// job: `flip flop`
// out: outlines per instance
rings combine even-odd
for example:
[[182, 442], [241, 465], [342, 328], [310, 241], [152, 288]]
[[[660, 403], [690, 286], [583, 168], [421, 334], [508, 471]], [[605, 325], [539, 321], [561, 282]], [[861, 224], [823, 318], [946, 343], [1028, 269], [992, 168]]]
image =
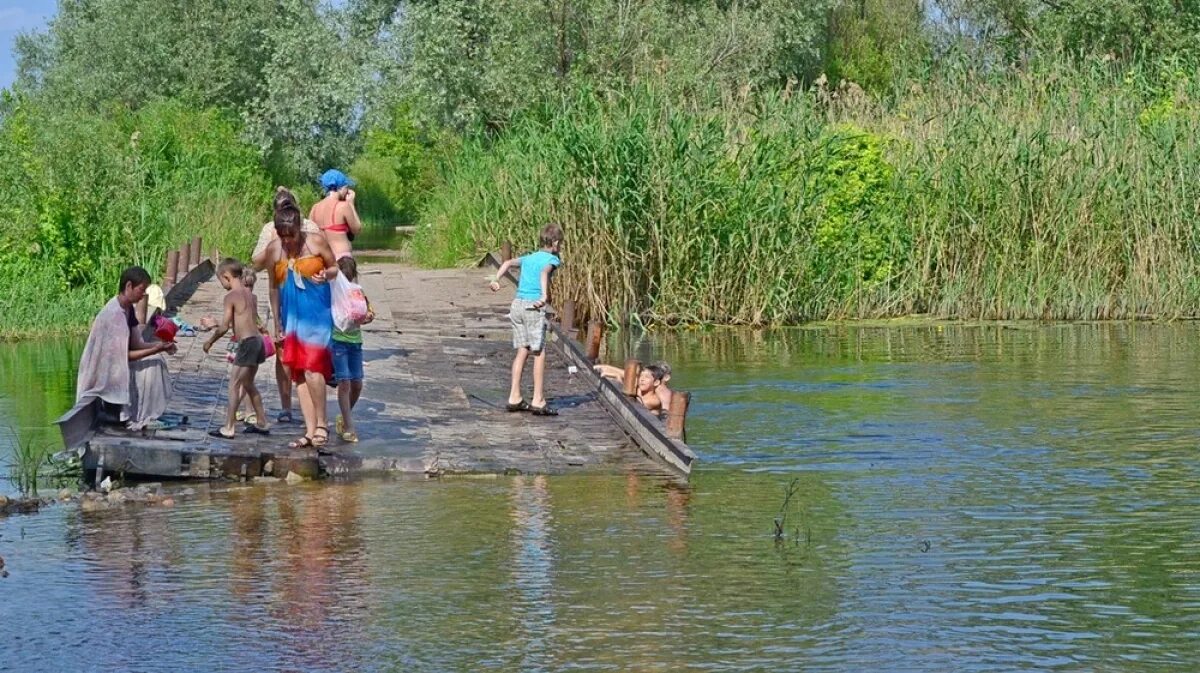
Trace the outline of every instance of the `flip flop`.
[[306, 436], [302, 436], [299, 438], [288, 443], [288, 447], [292, 449], [306, 448], [314, 446], [313, 440]]
[[227, 440], [232, 440], [236, 438], [236, 433], [232, 435], [226, 435], [221, 432], [219, 428], [216, 430], [212, 430], [207, 433], [210, 436]]
[[558, 411], [549, 407], [547, 403], [547, 405], [540, 407], [528, 406], [533, 416], [555, 416], [560, 415]]
[[247, 424], [243, 430], [243, 434], [249, 434], [270, 435], [270, 430], [265, 428], [260, 428], [255, 425], [251, 425]]
[[340, 434], [340, 438], [343, 442], [352, 443], [357, 443], [359, 439], [355, 431], [346, 431], [341, 433]]
[[528, 402], [522, 399], [519, 403], [507, 403], [505, 409], [508, 412], [517, 412], [528, 411], [532, 409]]

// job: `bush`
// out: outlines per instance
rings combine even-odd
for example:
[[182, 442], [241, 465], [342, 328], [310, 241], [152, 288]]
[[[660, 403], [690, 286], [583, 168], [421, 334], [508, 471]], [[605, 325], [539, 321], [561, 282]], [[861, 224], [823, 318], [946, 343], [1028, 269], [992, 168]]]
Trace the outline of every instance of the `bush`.
[[[1, 329], [8, 334], [25, 331], [52, 318], [61, 329], [84, 328], [99, 300], [115, 292], [118, 275], [127, 265], [140, 264], [158, 276], [166, 251], [199, 234], [206, 242], [232, 254], [247, 254], [269, 205], [270, 187], [254, 149], [238, 141], [238, 126], [215, 111], [194, 111], [179, 103], [156, 102], [135, 113], [114, 109], [100, 114], [42, 109], [36, 102], [9, 96], [0, 129], [0, 277], [0, 307], [27, 306], [31, 296], [53, 296], [55, 306], [39, 306], [36, 312], [20, 311]], [[69, 309], [66, 315], [56, 315], [60, 306]]]

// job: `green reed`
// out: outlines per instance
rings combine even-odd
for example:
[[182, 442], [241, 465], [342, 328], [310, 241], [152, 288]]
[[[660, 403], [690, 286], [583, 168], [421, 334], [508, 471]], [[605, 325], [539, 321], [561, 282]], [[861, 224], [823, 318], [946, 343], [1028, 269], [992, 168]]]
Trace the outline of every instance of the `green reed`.
[[217, 111], [196, 111], [174, 101], [153, 104], [136, 112], [47, 110], [36, 101], [9, 98], [0, 122], [0, 281], [0, 309], [7, 318], [0, 327], [0, 337], [84, 331], [97, 308], [116, 291], [117, 280], [124, 267], [140, 263], [157, 279], [164, 269], [166, 251], [202, 235], [206, 257], [215, 247], [226, 253], [248, 251], [269, 208], [270, 186], [256, 150], [239, 141], [237, 125]]
[[463, 263], [508, 238], [519, 248], [533, 248], [538, 227], [547, 220], [563, 221], [568, 237], [559, 295], [580, 301], [585, 312], [622, 323], [629, 315], [660, 322], [781, 323], [813, 319], [926, 314], [941, 317], [1057, 319], [1168, 318], [1200, 314], [1196, 185], [1200, 184], [1196, 139], [1200, 126], [1197, 83], [1180, 71], [1147, 65], [1121, 71], [1100, 61], [1078, 64], [1050, 62], [1022, 71], [979, 72], [950, 66], [883, 102], [850, 88], [701, 97], [687, 102], [666, 98], [648, 86], [622, 95], [582, 91], [550, 110], [521, 119], [496, 139], [468, 142], [429, 200], [414, 246], [416, 258], [428, 264]]

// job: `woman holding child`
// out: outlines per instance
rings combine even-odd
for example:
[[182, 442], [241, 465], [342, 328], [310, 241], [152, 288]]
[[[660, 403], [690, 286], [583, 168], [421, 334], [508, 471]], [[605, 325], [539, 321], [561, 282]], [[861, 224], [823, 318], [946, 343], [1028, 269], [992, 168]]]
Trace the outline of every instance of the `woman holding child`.
[[269, 243], [260, 262], [270, 271], [272, 308], [275, 319], [275, 338], [279, 348], [279, 358], [297, 384], [306, 430], [305, 435], [291, 443], [290, 447], [323, 447], [328, 441], [326, 410], [326, 384], [333, 377], [331, 344], [333, 325], [331, 311], [331, 293], [328, 283], [339, 273], [332, 250], [322, 236], [309, 233], [303, 229], [304, 219], [294, 203], [285, 203], [275, 211], [274, 221], [277, 238]]
[[[278, 422], [293, 422], [292, 388], [293, 384], [291, 374], [284, 365], [282, 358], [276, 358], [275, 372], [282, 410], [277, 417]], [[266, 254], [269, 246], [278, 239], [274, 220], [264, 223], [252, 255], [254, 270], [262, 270], [268, 267]], [[273, 201], [273, 212], [288, 207], [299, 209], [298, 202], [294, 194], [287, 188], [278, 186]], [[321, 236], [321, 232], [317, 225], [309, 219], [305, 219], [301, 226], [301, 232]], [[277, 307], [272, 303], [272, 311], [277, 311]]]

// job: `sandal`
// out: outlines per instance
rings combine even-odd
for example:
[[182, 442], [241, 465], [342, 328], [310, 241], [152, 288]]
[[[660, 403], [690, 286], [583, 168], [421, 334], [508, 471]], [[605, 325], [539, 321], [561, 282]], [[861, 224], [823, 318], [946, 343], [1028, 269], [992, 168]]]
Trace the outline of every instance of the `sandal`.
[[256, 425], [247, 424], [243, 430], [243, 434], [249, 434], [270, 435], [270, 431], [269, 428], [261, 428]]
[[519, 403], [508, 403], [505, 408], [507, 412], [517, 412], [528, 411], [532, 408], [529, 403], [522, 399]]
[[551, 408], [546, 404], [545, 406], [539, 407], [530, 406], [529, 408], [532, 414], [536, 416], [555, 416], [560, 415], [558, 411]]
[[288, 443], [288, 447], [292, 449], [308, 448], [314, 446], [313, 440], [307, 436], [301, 436], [301, 437]]
[[318, 447], [324, 447], [328, 442], [329, 437], [327, 428], [324, 426], [317, 426], [314, 432], [319, 432], [323, 434], [314, 436], [311, 441], [313, 446]]
[[219, 438], [227, 440], [232, 440], [236, 438], [236, 434], [226, 435], [219, 429], [209, 431], [207, 434], [213, 437]]
[[345, 431], [338, 434], [343, 442], [350, 443], [357, 443], [359, 439], [355, 431]]
[[276, 416], [277, 422], [284, 423], [294, 423], [294, 418], [291, 411], [284, 411]]

